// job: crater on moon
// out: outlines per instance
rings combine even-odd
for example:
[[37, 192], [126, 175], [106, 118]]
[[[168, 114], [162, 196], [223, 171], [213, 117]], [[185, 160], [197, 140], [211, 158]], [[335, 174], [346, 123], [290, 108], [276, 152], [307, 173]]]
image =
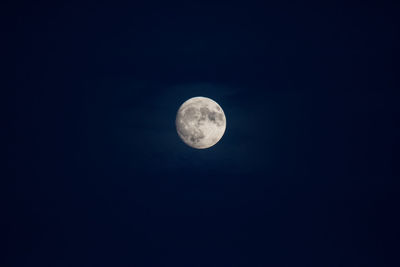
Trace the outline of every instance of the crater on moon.
[[176, 121], [176, 126], [178, 134], [183, 141], [188, 145], [194, 148], [201, 149], [208, 148], [216, 144], [222, 137], [226, 128], [226, 120], [225, 115], [221, 107], [216, 102], [209, 98], [203, 97], [193, 97], [183, 103], [177, 112]]

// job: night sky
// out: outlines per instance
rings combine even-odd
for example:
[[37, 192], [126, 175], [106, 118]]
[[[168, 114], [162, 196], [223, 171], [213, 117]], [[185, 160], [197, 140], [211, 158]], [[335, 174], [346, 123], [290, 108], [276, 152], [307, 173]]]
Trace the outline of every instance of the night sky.
[[[9, 4], [6, 27], [14, 40], [12, 62], [8, 69], [12, 71], [12, 138], [7, 139], [11, 184], [6, 194], [6, 248], [2, 266], [74, 267], [107, 266], [186, 266], [246, 266], [331, 267], [346, 266], [400, 266], [400, 174], [397, 161], [400, 136], [400, 74], [400, 4], [395, 1], [319, 1], [199, 2], [77, 1], [22, 1]], [[183, 102], [194, 96], [206, 96], [218, 102], [226, 114], [227, 126], [224, 136], [215, 146], [200, 151], [182, 143], [175, 129], [175, 114]]]

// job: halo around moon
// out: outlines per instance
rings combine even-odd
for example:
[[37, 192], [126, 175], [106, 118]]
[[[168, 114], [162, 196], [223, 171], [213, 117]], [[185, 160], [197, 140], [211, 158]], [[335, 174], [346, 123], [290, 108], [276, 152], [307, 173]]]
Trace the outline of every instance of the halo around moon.
[[210, 98], [202, 97], [193, 97], [183, 103], [178, 110], [176, 118], [176, 127], [178, 134], [182, 141], [191, 147], [198, 149], [203, 149], [208, 148], [216, 144], [222, 137], [226, 128], [226, 118], [221, 106]]

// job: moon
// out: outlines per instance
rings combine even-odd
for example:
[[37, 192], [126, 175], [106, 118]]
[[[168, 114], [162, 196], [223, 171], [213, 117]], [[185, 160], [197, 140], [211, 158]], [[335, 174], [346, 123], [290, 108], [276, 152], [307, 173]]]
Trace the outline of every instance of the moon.
[[224, 112], [218, 103], [209, 98], [200, 96], [198, 97], [194, 97], [189, 99], [182, 104], [179, 109], [176, 116], [176, 125], [177, 133], [184, 143], [193, 148], [200, 149], [204, 149], [215, 145], [222, 137], [226, 128], [226, 118]]

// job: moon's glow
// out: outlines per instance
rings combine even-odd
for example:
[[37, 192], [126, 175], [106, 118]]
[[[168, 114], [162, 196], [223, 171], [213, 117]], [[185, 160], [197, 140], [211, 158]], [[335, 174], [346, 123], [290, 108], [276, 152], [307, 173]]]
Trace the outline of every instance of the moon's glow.
[[183, 141], [188, 145], [194, 148], [201, 149], [208, 148], [216, 144], [222, 137], [226, 128], [226, 120], [225, 115], [221, 107], [214, 101], [205, 97], [193, 97], [182, 104], [177, 113], [176, 120], [176, 126], [178, 134]]

